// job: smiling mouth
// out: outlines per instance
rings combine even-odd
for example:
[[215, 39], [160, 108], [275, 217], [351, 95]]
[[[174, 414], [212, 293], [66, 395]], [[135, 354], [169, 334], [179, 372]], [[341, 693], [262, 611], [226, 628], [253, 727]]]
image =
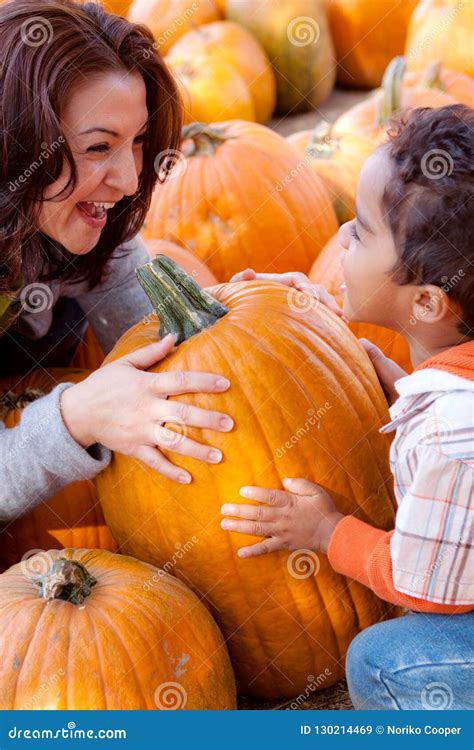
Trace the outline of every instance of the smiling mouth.
[[102, 219], [106, 216], [107, 210], [114, 207], [116, 203], [110, 203], [89, 201], [85, 201], [77, 204], [78, 208], [90, 217], [98, 220]]

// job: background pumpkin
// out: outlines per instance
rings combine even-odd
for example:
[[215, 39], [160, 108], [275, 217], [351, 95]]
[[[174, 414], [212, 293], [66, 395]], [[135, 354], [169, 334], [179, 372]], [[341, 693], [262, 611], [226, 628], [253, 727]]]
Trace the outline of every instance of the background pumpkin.
[[304, 111], [315, 107], [327, 98], [333, 89], [335, 78], [335, 55], [326, 15], [325, 2], [321, 0], [227, 0], [226, 17], [243, 25], [256, 37], [266, 52], [275, 69], [277, 88], [277, 111], [281, 113]]
[[[56, 548], [89, 546], [113, 550], [117, 547], [105, 523], [101, 508], [97, 498], [95, 484], [91, 481], [86, 480], [71, 483], [58, 493], [15, 520], [3, 525], [1, 532], [0, 557], [0, 567], [4, 569], [17, 562], [27, 553], [32, 550]], [[2, 413], [0, 417], [7, 429], [13, 427], [20, 421], [22, 408], [29, 402], [49, 392], [60, 382], [78, 382], [87, 376], [88, 371], [68, 369], [36, 370], [22, 377], [9, 378], [2, 381], [0, 387]], [[34, 440], [41, 439], [42, 430], [48, 430], [48, 425], [39, 425]], [[25, 452], [25, 461], [28, 461], [28, 444], [21, 447]], [[19, 399], [19, 408], [14, 408]]]
[[371, 140], [361, 138], [354, 134], [350, 133], [332, 137], [331, 128], [325, 121], [312, 130], [299, 131], [287, 137], [287, 141], [297, 149], [300, 154], [308, 160], [311, 167], [322, 180], [331, 198], [339, 224], [343, 224], [353, 218], [355, 214], [355, 198], [357, 182], [360, 171], [365, 160], [375, 148]]
[[188, 250], [174, 243], [163, 240], [146, 240], [145, 243], [151, 258], [155, 257], [158, 254], [162, 254], [172, 259], [192, 277], [201, 288], [212, 286], [218, 283], [216, 278], [205, 264]]
[[328, 0], [328, 16], [339, 65], [337, 75], [338, 81], [347, 86], [362, 88], [373, 88], [380, 85], [385, 68], [394, 56], [402, 54], [405, 47], [407, 28], [411, 14], [418, 0]]
[[375, 91], [371, 96], [347, 110], [337, 119], [332, 128], [332, 135], [351, 133], [367, 139], [372, 139], [374, 147], [385, 140], [387, 127], [392, 117], [403, 110], [421, 107], [430, 107], [435, 108], [455, 103], [455, 99], [451, 96], [436, 88], [426, 88], [411, 86], [405, 88], [403, 84], [406, 68], [404, 57], [398, 57], [391, 61], [385, 72], [381, 89]]
[[[236, 549], [258, 538], [221, 530], [220, 504], [239, 500], [239, 489], [244, 483], [279, 488], [284, 476], [303, 476], [322, 484], [332, 495], [338, 508], [386, 530], [393, 525], [392, 482], [388, 464], [388, 441], [377, 430], [388, 417], [386, 403], [370, 361], [344, 323], [312, 299], [278, 284], [257, 281], [220, 285], [212, 290], [215, 297], [230, 310], [213, 325], [186, 340], [163, 362], [159, 372], [192, 369], [217, 372], [229, 378], [232, 387], [223, 395], [189, 394], [179, 400], [228, 413], [235, 421], [234, 431], [224, 434], [170, 425], [170, 430], [216, 447], [225, 455], [222, 463], [213, 467], [164, 451], [193, 474], [192, 484], [179, 485], [118, 453], [97, 481], [105, 516], [125, 552], [162, 566], [170, 558], [177, 543], [196, 537], [200, 540], [176, 564], [173, 572], [206, 597], [227, 641], [240, 692], [264, 698], [296, 695], [307, 687], [307, 675], [330, 669], [324, 688], [343, 677], [343, 655], [358, 630], [398, 612], [367, 588], [334, 572], [323, 554], [292, 555], [282, 552], [249, 560], [238, 559]], [[177, 270], [161, 279], [162, 258], [158, 270], [145, 271], [147, 285], [153, 289], [154, 301], [176, 324], [160, 329], [161, 336], [171, 329], [182, 333], [184, 322], [198, 330], [223, 313], [213, 297], [194, 294], [194, 305], [184, 295], [190, 280]], [[148, 325], [138, 324], [122, 337], [108, 357], [108, 362], [158, 338], [158, 323], [148, 320]]]
[[[395, 361], [407, 372], [412, 372], [413, 368], [410, 357], [409, 347], [406, 341], [399, 333], [383, 327], [367, 323], [349, 323], [349, 328], [357, 338], [365, 337], [378, 346], [387, 356]], [[342, 247], [336, 234], [325, 247], [311, 269], [309, 276], [312, 282], [324, 285], [330, 293], [334, 296], [341, 307], [343, 302], [340, 287], [343, 282], [343, 274], [341, 260]]]
[[414, 86], [420, 88], [433, 88], [438, 89], [448, 94], [457, 101], [472, 107], [474, 104], [474, 81], [470, 76], [458, 71], [448, 68], [439, 61], [431, 63], [424, 71], [407, 71], [403, 80], [403, 86], [406, 87]]
[[308, 272], [319, 251], [337, 230], [337, 220], [325, 187], [306, 164], [302, 163], [294, 149], [280, 136], [262, 125], [240, 121], [229, 121], [205, 126], [195, 122], [184, 129], [184, 160], [178, 161], [168, 180], [155, 189], [143, 236], [150, 239], [160, 238], [174, 241], [190, 250], [206, 264], [220, 281], [228, 280], [233, 274], [250, 265], [258, 271], [280, 272], [294, 270]]
[[178, 57], [170, 54], [165, 60], [177, 82], [184, 106], [184, 114], [183, 123], [188, 124], [197, 121], [206, 123], [223, 120], [236, 119], [255, 121], [256, 117], [251, 94], [243, 78], [235, 67], [224, 61], [202, 55], [198, 57]]
[[[134, 559], [99, 550], [65, 549], [41, 554], [11, 568], [0, 576], [0, 660], [2, 664], [2, 679], [0, 683], [0, 709], [56, 709], [67, 710], [102, 709], [123, 710], [183, 708], [190, 709], [232, 709], [236, 707], [235, 684], [227, 651], [221, 635], [210, 614], [193, 593], [176, 578]], [[40, 598], [34, 580], [39, 573], [42, 581]], [[53, 581], [57, 583], [57, 590], [51, 590]]]
[[472, 42], [474, 31], [474, 4], [468, 0], [464, 3], [457, 0], [420, 0], [411, 17], [408, 32], [405, 52], [409, 70], [421, 70], [434, 60], [441, 60], [448, 67], [474, 77], [474, 56], [472, 50]]
[[131, 0], [104, 0], [104, 5], [107, 10], [116, 15], [126, 17], [127, 12], [131, 4]]
[[153, 34], [158, 45], [158, 49], [161, 54], [166, 54], [173, 44], [190, 29], [205, 23], [220, 19], [220, 11], [212, 0], [133, 0], [128, 13], [128, 21], [147, 25]]
[[[257, 40], [241, 25], [228, 21], [217, 21], [189, 31], [174, 44], [169, 53], [171, 58], [176, 57], [190, 60], [203, 56], [220, 64], [221, 60], [236, 69], [248, 88], [252, 102], [256, 121], [264, 123], [269, 120], [275, 107], [276, 93], [275, 75], [271, 64]], [[214, 117], [208, 120], [231, 119], [227, 117], [221, 118]], [[197, 117], [194, 119], [203, 120]]]

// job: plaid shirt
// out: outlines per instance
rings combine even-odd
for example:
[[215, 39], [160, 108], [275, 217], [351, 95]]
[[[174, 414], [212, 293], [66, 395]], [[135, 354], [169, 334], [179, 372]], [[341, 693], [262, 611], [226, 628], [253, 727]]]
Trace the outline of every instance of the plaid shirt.
[[394, 588], [398, 591], [428, 601], [449, 605], [468, 605], [474, 603], [474, 481], [474, 381], [437, 369], [423, 369], [397, 381], [396, 388], [400, 397], [390, 409], [391, 422], [379, 431], [384, 432], [397, 431], [391, 447], [390, 459], [398, 508], [394, 531], [390, 538], [390, 553]]

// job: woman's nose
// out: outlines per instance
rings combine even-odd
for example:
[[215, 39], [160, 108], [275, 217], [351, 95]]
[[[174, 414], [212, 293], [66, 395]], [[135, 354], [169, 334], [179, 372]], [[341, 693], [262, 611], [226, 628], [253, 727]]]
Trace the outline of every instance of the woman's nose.
[[344, 251], [348, 250], [350, 243], [350, 226], [353, 220], [351, 220], [341, 225], [338, 231], [338, 239], [340, 244]]
[[119, 153], [116, 158], [110, 166], [105, 182], [109, 186], [122, 193], [129, 196], [137, 193], [139, 182], [139, 167], [136, 156], [131, 150], [124, 148]]

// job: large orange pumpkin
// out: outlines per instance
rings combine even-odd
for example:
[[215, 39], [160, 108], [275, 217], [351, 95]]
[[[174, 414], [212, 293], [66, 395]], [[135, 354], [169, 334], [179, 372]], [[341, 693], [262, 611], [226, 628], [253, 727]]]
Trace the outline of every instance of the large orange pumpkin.
[[303, 111], [316, 107], [330, 95], [335, 81], [335, 55], [326, 14], [325, 0], [228, 0], [226, 8], [226, 17], [243, 25], [257, 38], [271, 60], [275, 70], [277, 86], [277, 110], [281, 113]]
[[[368, 323], [350, 323], [349, 326], [352, 332], [359, 338], [366, 337], [381, 349], [388, 358], [395, 360], [406, 372], [411, 372], [413, 368], [410, 357], [409, 347], [405, 339], [398, 333], [386, 328]], [[343, 273], [341, 261], [341, 255], [342, 249], [336, 234], [323, 250], [311, 269], [309, 276], [312, 282], [325, 286], [342, 307], [342, 298], [340, 287], [343, 281]]]
[[90, 325], [86, 330], [84, 337], [77, 350], [70, 365], [74, 369], [95, 370], [102, 364], [104, 357], [104, 353]]
[[339, 63], [337, 77], [339, 82], [347, 86], [373, 88], [380, 85], [385, 68], [394, 56], [402, 54], [404, 50], [409, 19], [418, 0], [329, 0], [328, 11], [330, 27]]
[[223, 638], [207, 609], [180, 580], [143, 562], [101, 550], [65, 549], [45, 552], [14, 566], [0, 576], [0, 661], [3, 669], [0, 684], [0, 709], [49, 709], [72, 710], [97, 709], [128, 710], [151, 709], [236, 709], [235, 682]]
[[332, 132], [335, 135], [351, 133], [373, 140], [374, 146], [379, 144], [385, 140], [387, 127], [392, 117], [402, 111], [422, 107], [430, 107], [435, 108], [455, 103], [456, 99], [437, 88], [416, 87], [411, 85], [407, 87], [403, 86], [406, 67], [404, 57], [398, 57], [391, 61], [385, 72], [381, 89], [377, 90], [368, 98], [352, 107], [340, 116], [333, 125]]
[[469, 76], [459, 71], [448, 68], [438, 61], [432, 63], [423, 71], [410, 71], [405, 74], [403, 81], [404, 88], [411, 86], [426, 88], [436, 88], [448, 94], [457, 101], [472, 107], [474, 104], [474, 80]]
[[196, 57], [179, 57], [171, 54], [167, 56], [166, 61], [177, 83], [183, 104], [184, 112], [183, 123], [188, 124], [197, 121], [207, 123], [223, 120], [234, 119], [241, 119], [254, 122], [256, 118], [252, 97], [244, 79], [236, 68], [225, 61], [203, 55]]
[[161, 54], [166, 54], [173, 44], [184, 34], [189, 30], [203, 24], [220, 19], [220, 11], [212, 0], [133, 0], [128, 13], [128, 18], [131, 22], [147, 25], [152, 32]]
[[405, 51], [409, 70], [422, 70], [430, 63], [435, 60], [441, 60], [448, 67], [474, 77], [474, 56], [472, 52], [474, 28], [474, 5], [472, 0], [420, 0], [410, 20]]
[[104, 7], [113, 14], [121, 16], [126, 17], [127, 12], [131, 4], [131, 0], [103, 0]]
[[[196, 370], [220, 373], [232, 382], [228, 391], [217, 396], [203, 393], [180, 396], [179, 400], [228, 413], [234, 420], [234, 429], [227, 434], [182, 427], [170, 420], [170, 450], [164, 453], [193, 474], [192, 484], [180, 486], [134, 460], [118, 454], [97, 480], [104, 514], [124, 552], [161, 566], [172, 556], [177, 544], [196, 537], [200, 540], [176, 562], [173, 572], [206, 598], [228, 644], [240, 692], [266, 698], [297, 695], [307, 687], [308, 675], [326, 672], [325, 688], [343, 676], [343, 658], [348, 645], [360, 629], [396, 613], [396, 609], [376, 597], [369, 589], [334, 572], [324, 555], [305, 550], [293, 553], [281, 552], [249, 560], [237, 558], [238, 548], [259, 538], [222, 531], [220, 509], [223, 502], [240, 502], [239, 489], [245, 484], [279, 488], [284, 477], [302, 476], [321, 484], [331, 493], [338, 509], [386, 530], [392, 527], [394, 515], [393, 484], [388, 463], [388, 442], [378, 429], [388, 418], [386, 401], [366, 353], [342, 321], [310, 297], [278, 284], [258, 281], [219, 285], [207, 295], [168, 259], [159, 256], [138, 272], [155, 306], [161, 306], [162, 322], [139, 323], [122, 337], [106, 360], [111, 361], [173, 330], [183, 342], [154, 371]], [[170, 452], [183, 434], [222, 450], [224, 460], [214, 467]]]
[[173, 260], [181, 267], [203, 288], [212, 286], [218, 283], [216, 278], [206, 265], [198, 258], [185, 248], [174, 243], [163, 240], [144, 240], [151, 258], [159, 254], [165, 255]]
[[309, 160], [311, 166], [324, 183], [332, 200], [333, 206], [340, 225], [355, 217], [355, 194], [359, 174], [365, 160], [372, 152], [374, 148], [373, 142], [350, 133], [333, 137], [330, 126], [326, 123], [322, 123], [313, 129], [297, 132], [287, 137], [287, 141], [293, 145], [303, 157]]
[[[271, 64], [257, 40], [244, 27], [230, 21], [217, 21], [187, 32], [169, 51], [170, 59], [179, 58], [190, 60], [203, 56], [206, 60], [206, 66], [211, 65], [214, 59], [220, 67], [223, 61], [236, 69], [248, 88], [252, 102], [256, 121], [264, 123], [269, 120], [275, 107], [276, 93], [275, 75]], [[231, 119], [227, 117], [215, 117], [206, 121], [214, 121], [220, 119]], [[230, 92], [223, 92], [231, 98]]]
[[240, 121], [231, 121], [204, 126], [196, 122], [184, 128], [184, 158], [177, 162], [167, 181], [155, 189], [143, 236], [150, 239], [161, 238], [177, 242], [201, 258], [220, 281], [225, 281], [248, 264], [258, 271], [280, 272], [294, 270], [308, 272], [319, 251], [337, 230], [337, 220], [326, 189], [307, 164], [281, 136], [262, 125]]
[[[97, 496], [94, 481], [83, 480], [71, 483], [62, 490], [24, 515], [4, 525], [1, 530], [0, 539], [0, 565], [2, 569], [16, 563], [32, 550], [56, 548], [89, 546], [115, 550], [117, 547], [106, 525]], [[24, 376], [6, 379], [1, 382], [0, 387], [2, 413], [0, 417], [6, 428], [11, 428], [18, 424], [21, 418], [21, 410], [28, 403], [49, 392], [60, 382], [78, 382], [89, 374], [82, 370], [65, 369], [49, 370], [36, 370]], [[30, 436], [34, 440], [41, 440], [42, 430], [48, 430], [48, 425], [38, 424], [37, 435]], [[22, 447], [27, 457], [27, 445]]]

